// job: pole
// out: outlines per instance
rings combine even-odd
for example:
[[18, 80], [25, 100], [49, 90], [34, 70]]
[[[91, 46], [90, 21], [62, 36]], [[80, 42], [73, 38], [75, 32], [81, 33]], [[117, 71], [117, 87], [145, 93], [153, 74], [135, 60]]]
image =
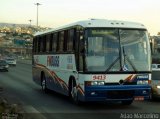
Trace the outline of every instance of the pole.
[[35, 3], [35, 4], [37, 7], [37, 28], [38, 26], [38, 6], [42, 4], [38, 3]]

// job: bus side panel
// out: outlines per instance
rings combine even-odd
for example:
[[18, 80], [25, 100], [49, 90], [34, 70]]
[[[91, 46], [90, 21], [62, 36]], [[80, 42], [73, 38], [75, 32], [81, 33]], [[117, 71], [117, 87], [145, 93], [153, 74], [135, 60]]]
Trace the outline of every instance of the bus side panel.
[[33, 80], [36, 84], [41, 85], [41, 76], [40, 75], [41, 69], [37, 68], [39, 67], [33, 66], [32, 65], [32, 70]]
[[[49, 89], [65, 95], [68, 95], [68, 84], [70, 76], [76, 77], [76, 75], [72, 72], [75, 71], [76, 71], [75, 64], [75, 58], [73, 54], [68, 54], [62, 55], [62, 54], [60, 55], [36, 55], [34, 56], [35, 66], [33, 68], [33, 78], [36, 83], [41, 84], [40, 80], [38, 80], [42, 77], [40, 76], [41, 72], [44, 72], [46, 80], [47, 88]], [[37, 68], [34, 68], [35, 67]]]
[[66, 71], [54, 70], [55, 73], [57, 77], [57, 81], [58, 87], [56, 91], [60, 93], [68, 96], [69, 92], [68, 94], [69, 91], [69, 87], [68, 89], [69, 85], [70, 84], [68, 84], [70, 76], [76, 77], [76, 75], [71, 71]]

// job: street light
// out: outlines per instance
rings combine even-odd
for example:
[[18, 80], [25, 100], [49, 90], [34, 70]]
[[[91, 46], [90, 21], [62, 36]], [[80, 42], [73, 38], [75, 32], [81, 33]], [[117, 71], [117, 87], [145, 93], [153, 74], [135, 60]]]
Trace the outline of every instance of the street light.
[[37, 28], [38, 26], [38, 6], [42, 4], [38, 3], [35, 3], [35, 4], [37, 7]]
[[34, 20], [29, 19], [31, 20], [27, 20], [30, 22], [30, 26], [31, 26], [31, 22]]

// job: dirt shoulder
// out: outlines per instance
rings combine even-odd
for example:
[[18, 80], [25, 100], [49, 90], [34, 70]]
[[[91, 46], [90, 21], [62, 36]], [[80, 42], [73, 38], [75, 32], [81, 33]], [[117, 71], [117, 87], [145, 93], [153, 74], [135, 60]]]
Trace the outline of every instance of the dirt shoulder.
[[22, 105], [23, 104], [21, 104], [13, 97], [11, 97], [6, 94], [5, 93], [5, 92], [1, 86], [0, 88], [0, 118], [5, 119], [11, 119], [9, 118], [14, 119], [23, 119], [23, 115], [24, 111]]

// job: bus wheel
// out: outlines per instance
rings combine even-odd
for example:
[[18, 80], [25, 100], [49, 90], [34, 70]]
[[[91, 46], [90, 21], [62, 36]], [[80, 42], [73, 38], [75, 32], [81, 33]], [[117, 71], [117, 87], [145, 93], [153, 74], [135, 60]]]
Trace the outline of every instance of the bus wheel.
[[46, 93], [48, 90], [46, 84], [46, 79], [44, 74], [42, 74], [41, 86], [43, 91]]
[[72, 95], [70, 95], [72, 100], [75, 104], [79, 104], [78, 95], [77, 87], [76, 86], [76, 82], [73, 80], [72, 79], [71, 85], [71, 89], [70, 94]]
[[134, 100], [129, 100], [127, 101], [122, 101], [122, 104], [125, 105], [131, 105], [133, 101]]

